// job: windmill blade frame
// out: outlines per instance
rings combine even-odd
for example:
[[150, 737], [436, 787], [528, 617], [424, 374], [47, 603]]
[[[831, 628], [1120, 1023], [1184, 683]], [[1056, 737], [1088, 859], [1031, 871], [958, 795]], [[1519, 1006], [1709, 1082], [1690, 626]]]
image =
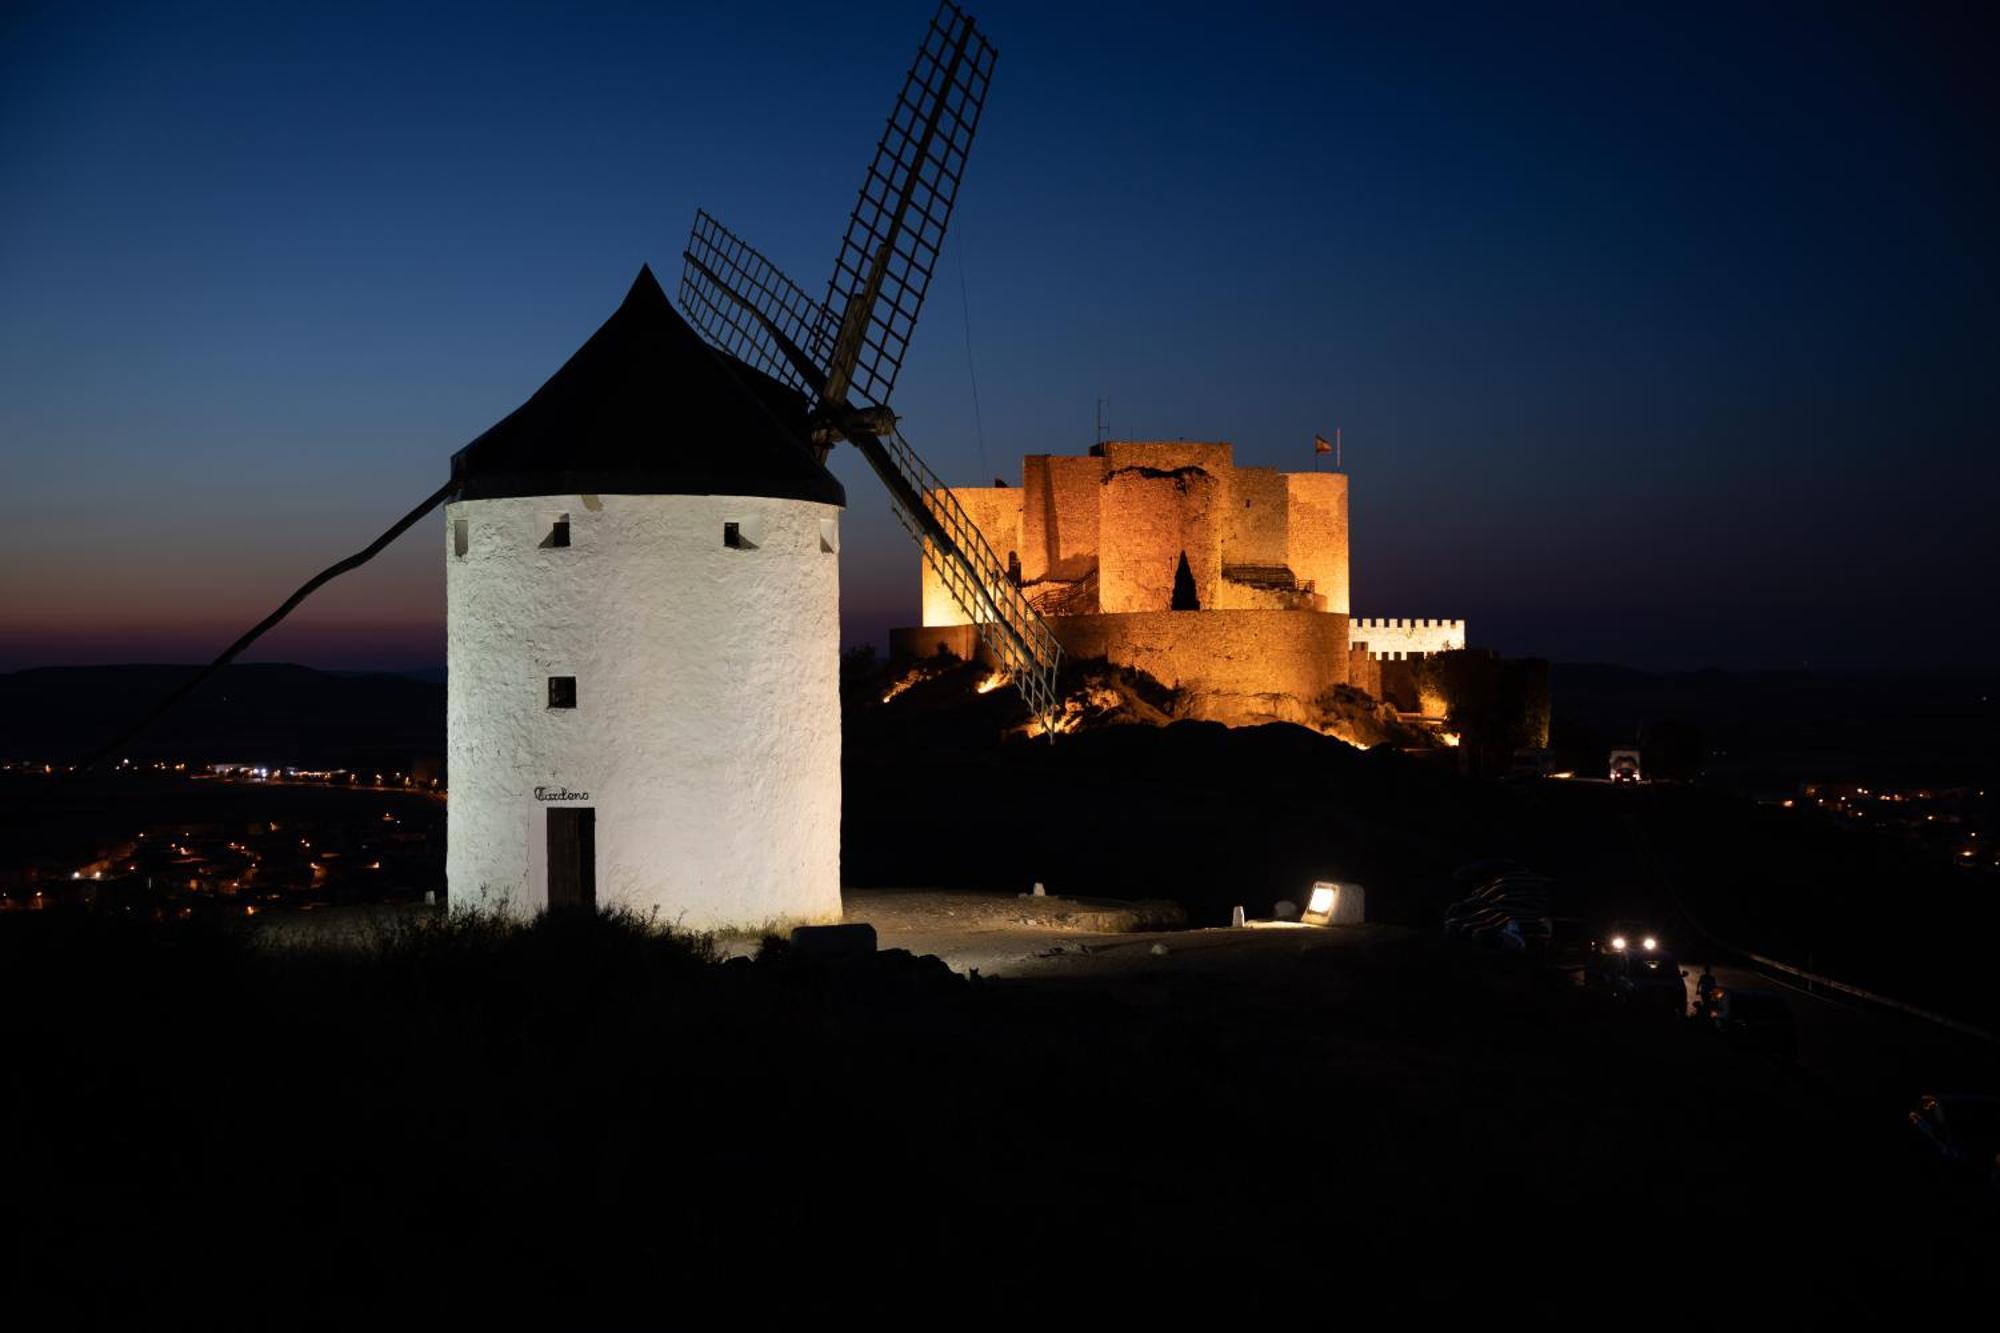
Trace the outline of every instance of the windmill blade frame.
[[755, 249], [703, 210], [698, 209], [685, 251], [678, 301], [690, 324], [716, 349], [817, 400], [825, 393], [827, 376], [825, 358], [813, 351], [826, 315], [818, 302]]
[[942, 0], [911, 66], [864, 179], [828, 285], [820, 336], [832, 399], [858, 404], [887, 406], [941, 250], [997, 58], [997, 50], [951, 0]]

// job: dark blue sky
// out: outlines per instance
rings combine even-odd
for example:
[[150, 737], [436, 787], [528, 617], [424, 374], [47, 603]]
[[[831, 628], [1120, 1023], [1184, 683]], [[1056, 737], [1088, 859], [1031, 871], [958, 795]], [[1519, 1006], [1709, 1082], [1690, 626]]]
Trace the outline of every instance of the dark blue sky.
[[[1343, 426], [1350, 451], [1357, 613], [1469, 617], [1475, 641], [1521, 653], [1666, 666], [2000, 664], [1995, 602], [2000, 202], [1986, 36], [1960, 13], [1753, 6], [971, 6], [1002, 54], [948, 251], [896, 399], [909, 435], [951, 482], [1017, 477], [1022, 452], [1081, 452], [1104, 394], [1114, 436], [1229, 438], [1246, 462], [1308, 468], [1312, 433]], [[929, 4], [279, 7], [274, 5], [0, 6], [0, 459], [10, 504], [0, 532], [0, 664], [205, 657], [322, 564], [361, 545], [444, 478], [448, 454], [530, 394], [615, 306], [642, 261], [671, 276], [694, 207], [705, 205], [817, 292]], [[442, 545], [429, 525], [303, 611], [260, 655], [344, 666], [442, 660]], [[858, 459], [835, 454], [850, 495], [843, 596], [851, 639], [916, 619], [916, 557]]]

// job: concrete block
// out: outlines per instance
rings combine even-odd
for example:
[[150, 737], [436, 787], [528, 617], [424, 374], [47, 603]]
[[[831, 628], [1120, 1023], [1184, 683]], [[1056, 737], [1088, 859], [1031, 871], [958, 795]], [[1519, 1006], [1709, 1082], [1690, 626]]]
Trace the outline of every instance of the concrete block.
[[1336, 881], [1334, 907], [1328, 925], [1360, 925], [1365, 923], [1365, 891], [1362, 884]]

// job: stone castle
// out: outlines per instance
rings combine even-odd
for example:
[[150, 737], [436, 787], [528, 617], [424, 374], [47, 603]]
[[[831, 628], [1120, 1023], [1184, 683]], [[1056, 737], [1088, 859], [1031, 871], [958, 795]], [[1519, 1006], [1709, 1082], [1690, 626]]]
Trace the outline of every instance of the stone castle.
[[[1347, 685], [1413, 714], [1423, 712], [1410, 666], [1426, 654], [1466, 646], [1464, 621], [1434, 619], [1355, 619], [1350, 615], [1349, 478], [1343, 471], [1282, 472], [1270, 467], [1237, 467], [1229, 443], [1125, 441], [1101, 443], [1084, 456], [1028, 455], [1019, 486], [953, 488], [950, 493], [1045, 619], [1071, 658], [1104, 658], [1142, 671], [1183, 692], [1190, 715], [1232, 723], [1313, 720], [1315, 700]], [[943, 651], [969, 660], [978, 650], [975, 631], [927, 560], [923, 568], [922, 625], [891, 635], [896, 653], [924, 656]]]

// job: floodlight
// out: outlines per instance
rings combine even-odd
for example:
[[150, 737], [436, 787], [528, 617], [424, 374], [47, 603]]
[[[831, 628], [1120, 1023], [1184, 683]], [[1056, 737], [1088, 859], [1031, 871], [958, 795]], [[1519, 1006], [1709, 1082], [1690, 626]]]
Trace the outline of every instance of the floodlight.
[[1335, 883], [1322, 881], [1314, 884], [1311, 889], [1307, 905], [1301, 919], [1305, 924], [1324, 926], [1331, 922], [1337, 896]]

